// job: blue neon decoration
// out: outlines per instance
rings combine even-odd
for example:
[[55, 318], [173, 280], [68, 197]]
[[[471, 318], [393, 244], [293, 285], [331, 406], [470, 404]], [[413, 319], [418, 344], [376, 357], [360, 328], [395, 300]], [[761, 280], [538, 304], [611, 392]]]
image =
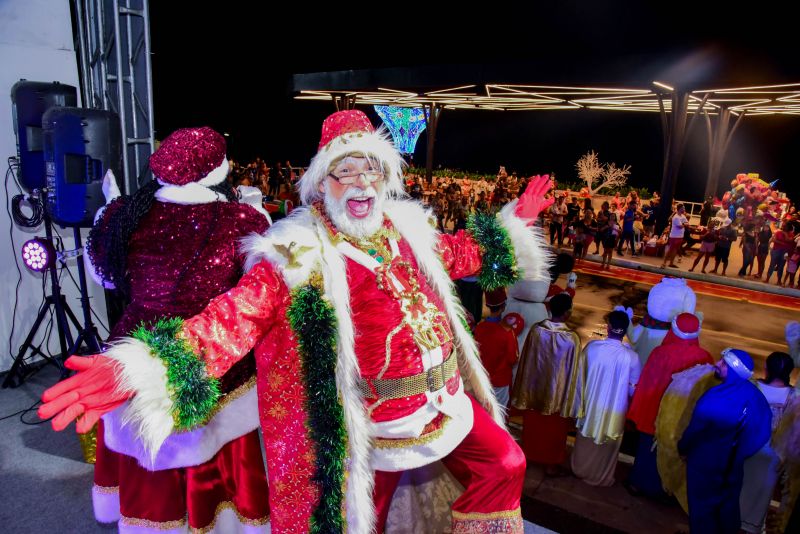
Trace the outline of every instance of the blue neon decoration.
[[374, 105], [376, 111], [388, 128], [393, 138], [396, 147], [402, 154], [413, 154], [418, 138], [426, 126], [426, 122], [425, 118], [428, 112], [420, 108], [409, 108], [393, 106], [388, 106]]

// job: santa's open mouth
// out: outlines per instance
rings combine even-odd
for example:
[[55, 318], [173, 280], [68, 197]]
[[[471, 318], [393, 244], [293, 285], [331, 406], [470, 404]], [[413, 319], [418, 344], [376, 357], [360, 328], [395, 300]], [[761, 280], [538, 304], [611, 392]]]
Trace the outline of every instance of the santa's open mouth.
[[374, 197], [366, 197], [364, 198], [354, 198], [348, 199], [346, 203], [349, 213], [352, 217], [361, 219], [367, 217], [371, 212], [374, 201]]

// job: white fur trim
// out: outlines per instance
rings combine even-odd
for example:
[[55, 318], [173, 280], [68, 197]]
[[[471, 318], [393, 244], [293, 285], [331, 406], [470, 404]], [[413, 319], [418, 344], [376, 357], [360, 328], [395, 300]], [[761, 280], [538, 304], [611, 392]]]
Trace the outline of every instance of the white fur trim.
[[212, 190], [196, 182], [193, 182], [182, 186], [170, 185], [162, 185], [156, 192], [154, 196], [159, 202], [186, 205], [192, 205], [205, 204], [218, 201], [221, 202], [227, 202], [227, 198], [221, 193]]
[[131, 338], [125, 338], [113, 344], [104, 354], [119, 363], [118, 370], [118, 389], [133, 392], [134, 396], [130, 399], [122, 417], [123, 424], [132, 424], [134, 432], [138, 435], [145, 450], [154, 459], [163, 443], [174, 430], [174, 424], [172, 413], [174, 404], [169, 394], [166, 367], [160, 359], [152, 354], [151, 350], [144, 342]]
[[224, 158], [220, 165], [200, 180], [196, 182], [204, 186], [213, 186], [221, 183], [226, 179], [230, 169], [230, 165], [228, 159]]
[[386, 190], [390, 197], [404, 197], [403, 170], [405, 162], [390, 140], [390, 136], [386, 128], [382, 127], [371, 133], [362, 132], [347, 134], [338, 137], [330, 142], [315, 155], [298, 184], [302, 204], [309, 205], [316, 200], [323, 198], [318, 186], [328, 175], [330, 166], [337, 160], [342, 158], [348, 154], [359, 153], [382, 162], [386, 174], [385, 179]]
[[466, 386], [471, 389], [478, 403], [485, 407], [493, 419], [501, 428], [505, 428], [505, 417], [504, 408], [497, 403], [489, 378], [481, 362], [475, 341], [458, 317], [464, 317], [464, 311], [454, 292], [453, 283], [443, 266], [437, 253], [439, 236], [439, 232], [428, 224], [432, 212], [424, 209], [419, 203], [410, 201], [387, 201], [385, 212], [399, 233], [404, 237], [412, 250], [422, 273], [442, 300], [453, 331], [455, 335], [454, 346], [459, 358], [460, 370]]
[[551, 261], [551, 253], [545, 244], [546, 242], [539, 228], [533, 225], [528, 221], [515, 216], [515, 210], [518, 202], [516, 199], [502, 208], [498, 215], [502, 225], [508, 233], [514, 249], [517, 264], [522, 279], [529, 280], [550, 281], [549, 268]]
[[227, 159], [223, 159], [221, 164], [200, 180], [183, 185], [177, 185], [164, 182], [160, 178], [156, 178], [161, 187], [155, 192], [155, 198], [161, 202], [188, 205], [204, 204], [217, 201], [226, 202], [227, 198], [222, 194], [211, 190], [208, 187], [222, 183], [227, 177], [230, 167]]
[[464, 394], [462, 384], [454, 399], [458, 401], [457, 405], [460, 411], [449, 420], [438, 437], [426, 443], [404, 447], [380, 449], [374, 449], [371, 461], [372, 467], [377, 470], [393, 472], [410, 470], [430, 464], [443, 458], [449, 454], [460, 444], [473, 428], [474, 416], [471, 400]]
[[671, 329], [673, 333], [678, 337], [685, 340], [693, 339], [697, 339], [699, 337], [700, 329], [696, 332], [685, 332], [681, 331], [677, 323], [677, 316], [671, 320]]
[[109, 168], [104, 176], [102, 185], [101, 187], [106, 201], [106, 205], [121, 195], [121, 192], [117, 183], [116, 178], [112, 170]]
[[134, 427], [123, 424], [123, 415], [127, 409], [127, 404], [103, 416], [105, 432], [105, 443], [111, 450], [135, 458], [141, 466], [151, 471], [155, 471], [194, 466], [207, 462], [226, 444], [254, 430], [259, 427], [258, 404], [256, 386], [251, 386], [248, 391], [226, 405], [206, 424], [191, 431], [172, 434], [163, 442], [154, 460], [137, 435]]
[[116, 523], [120, 518], [120, 511], [119, 488], [112, 488], [116, 491], [111, 491], [111, 488], [101, 488], [93, 484], [92, 491], [92, 499], [94, 515], [96, 520], [101, 523]]
[[348, 471], [345, 504], [348, 532], [355, 534], [371, 534], [374, 528], [375, 514], [373, 501], [374, 473], [370, 465], [371, 440], [373, 433], [372, 424], [364, 408], [363, 398], [357, 386], [361, 374], [354, 348], [355, 333], [351, 313], [349, 287], [347, 280], [345, 260], [331, 242], [323, 222], [313, 218], [314, 226], [321, 242], [322, 267], [325, 293], [330, 300], [336, 314], [338, 330], [336, 380], [342, 401], [349, 448]]
[[212, 529], [207, 531], [202, 531], [211, 534], [271, 534], [271, 526], [269, 522], [263, 525], [250, 525], [242, 523], [233, 509], [229, 508], [225, 508], [217, 515]]

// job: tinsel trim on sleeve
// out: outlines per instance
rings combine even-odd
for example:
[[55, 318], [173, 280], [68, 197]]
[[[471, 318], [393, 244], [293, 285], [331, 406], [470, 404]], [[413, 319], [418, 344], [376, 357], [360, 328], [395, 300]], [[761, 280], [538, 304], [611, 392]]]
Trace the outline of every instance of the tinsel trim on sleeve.
[[519, 274], [512, 244], [508, 233], [496, 217], [482, 213], [472, 214], [467, 223], [467, 229], [479, 245], [483, 254], [482, 267], [477, 279], [480, 285], [485, 291], [491, 291], [500, 287], [505, 287], [511, 285], [519, 279]]
[[183, 320], [179, 318], [159, 319], [151, 328], [141, 325], [131, 333], [132, 337], [146, 344], [154, 355], [162, 361], [166, 368], [167, 385], [173, 404], [172, 413], [176, 430], [190, 429], [206, 422], [212, 413], [221, 395], [218, 380], [206, 373], [205, 363], [193, 351], [187, 342], [177, 336], [183, 325]]
[[336, 382], [336, 369], [337, 361], [335, 312], [330, 303], [323, 299], [322, 290], [310, 284], [296, 288], [293, 292], [292, 303], [286, 312], [292, 329], [298, 337], [298, 345], [301, 356], [304, 384], [307, 392], [306, 407], [308, 415], [308, 432], [315, 449], [315, 471], [312, 479], [319, 487], [319, 501], [312, 515], [309, 526], [311, 534], [344, 532], [343, 510], [344, 496], [344, 465], [346, 454], [347, 437], [344, 419], [344, 411], [339, 399]]

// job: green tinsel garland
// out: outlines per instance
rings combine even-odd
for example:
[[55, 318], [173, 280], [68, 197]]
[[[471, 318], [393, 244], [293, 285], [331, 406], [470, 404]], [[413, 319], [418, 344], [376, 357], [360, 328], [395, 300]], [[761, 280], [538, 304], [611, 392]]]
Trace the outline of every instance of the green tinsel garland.
[[310, 284], [293, 290], [292, 303], [286, 313], [291, 326], [298, 339], [307, 397], [306, 405], [310, 438], [316, 449], [316, 465], [313, 480], [318, 483], [320, 500], [311, 517], [310, 533], [333, 533], [344, 532], [342, 513], [344, 498], [344, 464], [346, 453], [346, 434], [343, 409], [339, 401], [335, 377], [337, 361], [336, 342], [337, 328], [334, 311], [329, 303], [324, 300], [320, 289]]
[[518, 280], [519, 274], [516, 264], [514, 253], [510, 238], [507, 232], [500, 224], [497, 217], [482, 213], [477, 213], [470, 216], [467, 223], [467, 229], [473, 236], [483, 251], [482, 268], [478, 278], [479, 285], [486, 291], [491, 291], [500, 287], [506, 287]]
[[163, 361], [167, 369], [167, 382], [174, 402], [173, 415], [177, 429], [189, 429], [205, 422], [220, 397], [219, 383], [217, 379], [206, 374], [205, 364], [193, 351], [186, 341], [175, 337], [184, 322], [181, 318], [159, 319], [151, 328], [141, 325], [130, 334], [135, 338], [147, 344], [156, 356]]

